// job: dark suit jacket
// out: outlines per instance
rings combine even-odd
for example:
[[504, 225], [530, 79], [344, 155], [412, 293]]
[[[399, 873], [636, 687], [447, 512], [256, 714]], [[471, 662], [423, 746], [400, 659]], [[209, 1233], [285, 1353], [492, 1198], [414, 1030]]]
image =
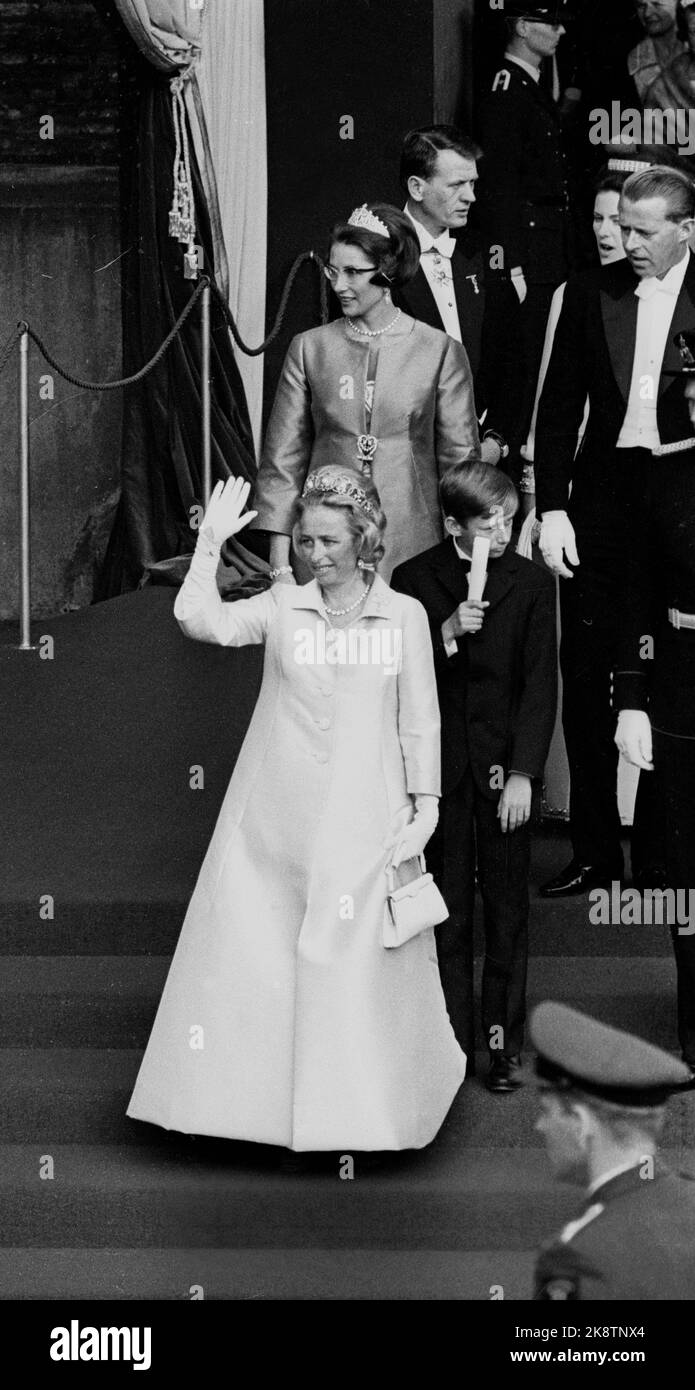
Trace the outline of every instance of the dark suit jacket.
[[[473, 373], [476, 407], [479, 417], [487, 409], [485, 428], [499, 432], [514, 450], [520, 443], [518, 425], [523, 379], [518, 360], [518, 342], [520, 330], [519, 300], [510, 280], [498, 276], [487, 277], [484, 256], [471, 235], [464, 235], [458, 239], [451, 261], [454, 292], [462, 338]], [[393, 292], [393, 302], [413, 317], [444, 332], [444, 326], [431, 288], [423, 270], [420, 266], [412, 280]]]
[[[534, 1299], [542, 1301], [582, 1300], [692, 1300], [695, 1289], [695, 1182], [684, 1175], [681, 1179], [657, 1164], [654, 1178], [641, 1177], [639, 1166], [615, 1177], [587, 1201], [587, 1223], [565, 1243], [555, 1239], [541, 1250], [536, 1267]], [[589, 1219], [590, 1207], [601, 1204], [605, 1210]]]
[[[614, 684], [615, 709], [648, 709], [655, 728], [679, 737], [695, 738], [695, 631], [688, 629], [674, 630], [668, 622], [668, 609], [675, 608], [683, 613], [695, 614], [695, 436], [690, 450], [652, 459], [649, 468], [638, 514], [631, 529], [620, 598], [621, 619], [617, 639]], [[653, 638], [653, 648], [647, 657], [645, 647], [645, 636]], [[676, 378], [678, 386], [683, 391], [683, 378]]]
[[[622, 482], [614, 449], [625, 417], [631, 381], [639, 301], [634, 292], [639, 281], [626, 259], [601, 268], [581, 273], [568, 281], [538, 414], [535, 447], [536, 502], [538, 514], [554, 509], [567, 509], [576, 526], [590, 538], [593, 527], [600, 522], [603, 508], [620, 505]], [[662, 373], [658, 388], [657, 415], [661, 444], [688, 438], [692, 433], [681, 380]], [[676, 333], [695, 325], [695, 259], [692, 255], [669, 331], [663, 367], [680, 369], [682, 359], [672, 341]], [[591, 404], [588, 424], [579, 453], [574, 457], [587, 395]], [[573, 493], [568, 505], [569, 482]]]
[[506, 775], [513, 770], [541, 779], [555, 722], [557, 677], [555, 584], [548, 571], [510, 550], [490, 564], [484, 598], [490, 601], [481, 632], [458, 639], [458, 654], [446, 656], [440, 626], [467, 596], [468, 565], [458, 557], [451, 537], [395, 569], [390, 586], [420, 600], [428, 615], [433, 643], [442, 726], [442, 794], [452, 790], [469, 766], [479, 790], [493, 801], [499, 796], [499, 787], [491, 786], [491, 769], [501, 767]]

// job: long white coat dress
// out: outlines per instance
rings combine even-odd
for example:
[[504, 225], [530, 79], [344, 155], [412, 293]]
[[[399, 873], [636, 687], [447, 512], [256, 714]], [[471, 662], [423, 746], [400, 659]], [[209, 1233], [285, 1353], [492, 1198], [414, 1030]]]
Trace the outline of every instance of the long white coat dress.
[[[301, 1150], [385, 1150], [424, 1147], [438, 1131], [465, 1075], [465, 1061], [446, 1014], [432, 929], [396, 949], [384, 948], [382, 932], [386, 887], [387, 834], [412, 818], [408, 793], [439, 793], [439, 716], [428, 623], [419, 602], [394, 592], [377, 575], [356, 628], [371, 633], [386, 661], [321, 660], [328, 624], [318, 585], [279, 586], [246, 600], [222, 604], [214, 579], [218, 556], [201, 540], [173, 611], [187, 636], [231, 646], [266, 642], [262, 688], [192, 896], [127, 1114], [181, 1132], [256, 1141]], [[402, 632], [401, 670], [388, 660]], [[333, 658], [351, 654], [329, 645]]]

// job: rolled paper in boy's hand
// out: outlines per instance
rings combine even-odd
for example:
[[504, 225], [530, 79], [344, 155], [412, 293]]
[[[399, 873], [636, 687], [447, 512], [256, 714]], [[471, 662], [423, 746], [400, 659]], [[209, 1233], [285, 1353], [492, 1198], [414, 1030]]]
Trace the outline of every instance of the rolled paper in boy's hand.
[[487, 565], [490, 546], [490, 542], [486, 537], [476, 536], [473, 542], [472, 562], [468, 582], [468, 600], [482, 600], [487, 576]]

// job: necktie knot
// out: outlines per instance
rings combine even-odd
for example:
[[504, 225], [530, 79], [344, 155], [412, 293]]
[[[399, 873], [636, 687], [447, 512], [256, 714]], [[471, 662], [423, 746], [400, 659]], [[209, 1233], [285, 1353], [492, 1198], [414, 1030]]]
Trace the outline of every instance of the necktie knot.
[[433, 240], [427, 250], [435, 255], [439, 255], [447, 259], [451, 259], [455, 243], [453, 238], [446, 234], [442, 234], [439, 238]]

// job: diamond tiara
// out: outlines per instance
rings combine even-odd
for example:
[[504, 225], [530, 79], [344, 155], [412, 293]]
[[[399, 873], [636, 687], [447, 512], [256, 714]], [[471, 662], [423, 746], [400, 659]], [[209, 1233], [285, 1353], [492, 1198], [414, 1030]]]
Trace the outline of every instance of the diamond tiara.
[[350, 497], [359, 507], [369, 515], [373, 517], [374, 509], [363, 488], [344, 475], [331, 478], [324, 477], [316, 473], [310, 473], [306, 478], [302, 494], [302, 498], [316, 493], [333, 494]]
[[364, 204], [353, 210], [348, 220], [348, 225], [361, 227], [371, 232], [386, 238], [390, 240], [390, 234], [388, 228], [385, 223], [371, 212], [366, 204]]
[[608, 170], [612, 172], [639, 172], [651, 167], [651, 161], [647, 159], [639, 159], [619, 158], [615, 157], [608, 160]]

